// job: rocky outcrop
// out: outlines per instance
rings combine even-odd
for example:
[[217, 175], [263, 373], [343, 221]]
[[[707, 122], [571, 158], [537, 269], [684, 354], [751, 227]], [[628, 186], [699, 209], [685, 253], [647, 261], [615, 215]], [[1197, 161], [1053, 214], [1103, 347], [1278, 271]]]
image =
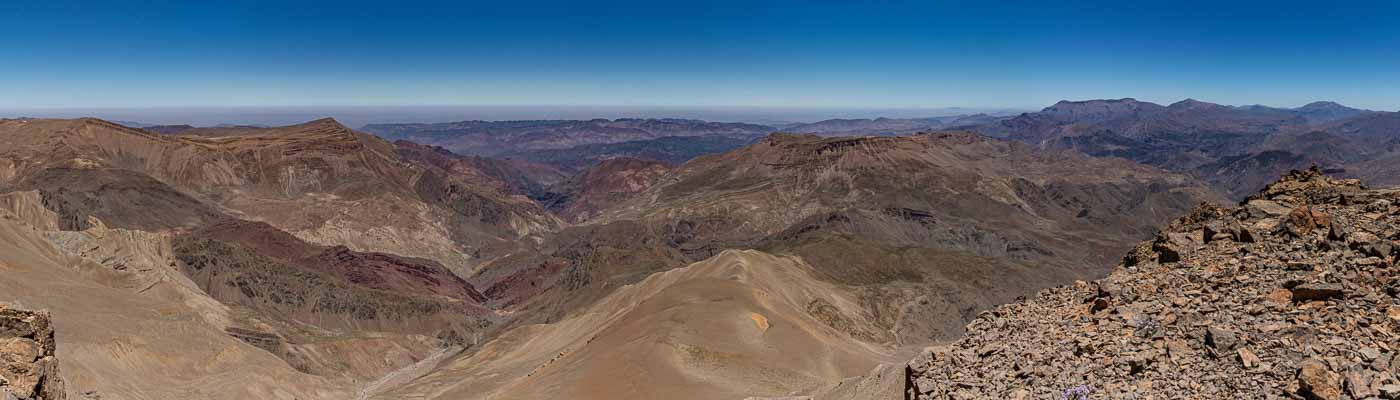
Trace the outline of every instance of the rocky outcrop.
[[1395, 268], [1400, 230], [1400, 190], [1368, 190], [1355, 180], [1334, 180], [1315, 170], [1292, 172], [1237, 208], [1202, 207], [1163, 230], [1157, 239], [1142, 244], [1106, 279], [1045, 290], [1028, 299], [982, 313], [968, 327], [968, 336], [950, 345], [934, 348], [907, 365], [906, 399], [1037, 398], [1088, 399], [1213, 398], [1264, 399], [1400, 399], [1400, 338], [1395, 334], [1400, 317], [1400, 289]]
[[58, 362], [55, 357], [54, 331], [47, 312], [22, 310], [0, 302], [0, 396], [6, 400], [58, 400], [65, 399], [64, 385], [59, 373]]

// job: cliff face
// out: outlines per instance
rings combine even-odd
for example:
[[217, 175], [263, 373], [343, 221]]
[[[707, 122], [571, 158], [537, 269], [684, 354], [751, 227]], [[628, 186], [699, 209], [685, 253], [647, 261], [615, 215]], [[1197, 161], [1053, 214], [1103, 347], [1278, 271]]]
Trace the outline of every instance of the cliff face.
[[55, 349], [54, 333], [48, 313], [18, 309], [0, 302], [0, 392], [5, 400], [58, 400], [65, 399], [64, 385], [59, 373], [58, 363], [54, 355]]
[[1400, 394], [1400, 338], [1396, 335], [1400, 304], [1395, 265], [1400, 252], [1400, 190], [1368, 190], [1355, 180], [1334, 180], [1315, 170], [1291, 173], [1235, 208], [1203, 207], [1167, 226], [1154, 240], [1140, 244], [1107, 279], [1046, 290], [1028, 299], [985, 312], [969, 325], [967, 337], [948, 346], [932, 349], [908, 365], [905, 399], [1013, 398], [1116, 399], [1140, 398], [1339, 399], [1397, 398]]

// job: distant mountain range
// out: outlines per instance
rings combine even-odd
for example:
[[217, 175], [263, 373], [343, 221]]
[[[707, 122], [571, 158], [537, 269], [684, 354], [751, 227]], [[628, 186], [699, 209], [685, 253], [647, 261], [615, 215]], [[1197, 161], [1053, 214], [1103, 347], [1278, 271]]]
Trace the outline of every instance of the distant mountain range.
[[991, 123], [1008, 117], [983, 114], [972, 114], [927, 118], [917, 118], [833, 119], [805, 124], [795, 124], [781, 127], [781, 132], [815, 134], [825, 136], [850, 136], [873, 135], [884, 136], [909, 134], [933, 130], [942, 130]]
[[609, 157], [630, 157], [656, 160], [676, 165], [700, 155], [728, 151], [747, 144], [771, 132], [811, 133], [824, 136], [897, 135], [988, 123], [1004, 118], [985, 114], [975, 114], [925, 118], [830, 119], [819, 122], [773, 126], [742, 123], [724, 123], [685, 119], [622, 119], [511, 121], [469, 121], [427, 124], [369, 124], [360, 129], [391, 140], [404, 140], [441, 147], [462, 154], [524, 159], [545, 163], [571, 171], [578, 171]]
[[[461, 154], [522, 160], [551, 166], [566, 176], [576, 174], [603, 160], [616, 157], [640, 158], [678, 165], [698, 156], [729, 151], [748, 144], [772, 132], [806, 133], [824, 136], [891, 136], [933, 131], [960, 130], [1031, 143], [1044, 148], [1077, 150], [1093, 156], [1119, 157], [1197, 176], [1232, 198], [1250, 193], [1288, 170], [1317, 165], [1332, 173], [1363, 178], [1378, 184], [1400, 183], [1396, 162], [1400, 157], [1400, 113], [1357, 109], [1324, 100], [1289, 109], [1257, 105], [1229, 106], [1189, 99], [1166, 105], [1126, 98], [1077, 101], [1062, 101], [1038, 111], [1016, 115], [974, 114], [919, 118], [832, 119], [815, 122], [772, 126], [742, 123], [724, 123], [687, 119], [629, 119], [490, 121], [366, 125], [362, 130], [385, 138], [436, 146]], [[218, 136], [239, 128], [228, 125], [206, 128], [176, 125], [144, 127], [150, 131], [183, 135]]]
[[966, 128], [978, 133], [1032, 143], [1044, 148], [1072, 149], [1096, 156], [1120, 157], [1176, 171], [1186, 172], [1209, 182], [1219, 190], [1237, 198], [1257, 190], [1289, 170], [1318, 165], [1333, 173], [1364, 178], [1375, 184], [1400, 184], [1400, 176], [1391, 173], [1400, 148], [1400, 113], [1354, 109], [1330, 102], [1317, 102], [1291, 109], [1260, 106], [1226, 106], [1189, 99], [1165, 106], [1127, 98], [1114, 100], [1062, 101], [1037, 112]]
[[723, 136], [736, 137], [752, 137], [768, 133], [773, 129], [767, 126], [741, 123], [721, 123], [687, 119], [595, 119], [585, 120], [495, 121], [468, 121], [428, 124], [369, 124], [360, 129], [391, 140], [404, 140], [443, 147], [460, 154], [479, 155], [492, 155], [510, 151], [520, 151], [568, 148], [583, 145], [602, 144], [655, 139], [665, 137]]

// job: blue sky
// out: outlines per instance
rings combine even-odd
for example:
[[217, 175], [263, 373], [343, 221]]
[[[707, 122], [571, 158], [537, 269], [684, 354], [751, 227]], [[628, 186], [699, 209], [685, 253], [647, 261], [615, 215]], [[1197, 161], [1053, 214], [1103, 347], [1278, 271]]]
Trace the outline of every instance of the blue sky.
[[532, 105], [842, 107], [1042, 107], [1061, 99], [1134, 97], [1167, 104], [1188, 97], [1221, 103], [1292, 106], [1323, 99], [1381, 110], [1400, 110], [1400, 6], [1395, 2], [1332, 4], [1328, 2], [1103, 2], [771, 2], [452, 2], [397, 5], [385, 1], [282, 4], [278, 2], [99, 2], [27, 1], [7, 3], [0, 25], [0, 108], [225, 106]]

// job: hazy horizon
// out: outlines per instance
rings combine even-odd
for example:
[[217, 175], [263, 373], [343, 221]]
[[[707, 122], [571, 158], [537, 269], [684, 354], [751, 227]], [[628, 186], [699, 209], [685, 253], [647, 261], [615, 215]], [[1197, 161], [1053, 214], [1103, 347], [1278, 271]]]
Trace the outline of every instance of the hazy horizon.
[[[66, 118], [93, 117], [107, 120], [156, 125], [176, 125], [211, 126], [223, 124], [276, 126], [293, 124], [329, 117], [353, 128], [380, 123], [435, 123], [471, 120], [499, 121], [520, 120], [570, 120], [636, 118], [673, 118], [772, 125], [815, 122], [832, 119], [923, 118], [978, 114], [1005, 116], [1037, 111], [1052, 104], [1036, 107], [937, 107], [869, 108], [847, 107], [766, 107], [744, 106], [708, 107], [695, 106], [541, 105], [503, 105], [497, 106], [475, 105], [367, 106], [252, 106], [142, 107], [0, 108], [0, 118]], [[1263, 106], [1279, 108], [1295, 108], [1307, 104], [1281, 105], [1257, 104], [1223, 104], [1229, 106]], [[1165, 105], [1187, 99], [1152, 102]], [[1101, 100], [1097, 99], [1066, 99], [1070, 101]], [[1332, 101], [1324, 98], [1313, 101]]]
[[270, 107], [188, 107], [116, 108], [0, 109], [0, 118], [34, 117], [39, 118], [64, 118], [93, 117], [109, 120], [161, 125], [170, 124], [188, 124], [198, 126], [230, 124], [288, 125], [331, 116], [347, 126], [355, 128], [374, 123], [429, 123], [480, 120], [498, 121], [502, 120], [656, 118], [673, 118], [696, 119], [714, 122], [737, 122], [772, 125], [813, 122], [836, 118], [922, 118], [981, 113], [1008, 115], [1031, 110], [1025, 109], [940, 108], [845, 108], [761, 107], [638, 107], [616, 106], [324, 106], [315, 107], [274, 106]]

